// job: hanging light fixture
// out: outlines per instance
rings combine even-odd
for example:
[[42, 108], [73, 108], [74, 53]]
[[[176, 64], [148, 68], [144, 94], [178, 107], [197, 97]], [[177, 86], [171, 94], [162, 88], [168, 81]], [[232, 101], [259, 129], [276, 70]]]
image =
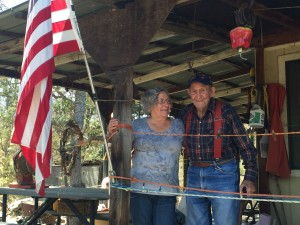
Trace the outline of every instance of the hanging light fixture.
[[254, 11], [252, 8], [253, 0], [252, 0], [250, 4], [248, 5], [243, 5], [236, 11], [235, 12], [235, 16], [237, 27], [231, 30], [230, 33], [231, 44], [233, 49], [237, 49], [241, 53], [244, 49], [248, 49], [250, 46], [252, 39], [253, 34], [252, 29], [254, 27], [256, 18]]

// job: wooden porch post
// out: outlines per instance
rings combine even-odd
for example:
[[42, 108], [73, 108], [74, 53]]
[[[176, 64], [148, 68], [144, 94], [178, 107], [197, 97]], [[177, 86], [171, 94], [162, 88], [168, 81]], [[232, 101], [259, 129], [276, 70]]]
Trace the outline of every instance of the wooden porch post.
[[[267, 159], [265, 158], [261, 158], [260, 148], [259, 143], [261, 139], [261, 135], [257, 138], [257, 142], [258, 156], [258, 166], [259, 170], [258, 181], [258, 193], [263, 194], [269, 194], [269, 177], [267, 172], [266, 171], [266, 163]], [[262, 48], [257, 48], [256, 51], [256, 85], [260, 86], [265, 84], [264, 79], [264, 49]], [[270, 204], [269, 202], [265, 202], [261, 201], [259, 209], [260, 209], [260, 213], [265, 213], [270, 214]], [[261, 130], [262, 133], [265, 130]]]
[[[125, 124], [131, 125], [132, 119], [132, 91], [133, 87], [132, 78], [132, 67], [126, 68], [116, 71], [112, 72], [108, 72], [113, 79], [114, 89], [114, 98], [116, 101], [114, 107], [114, 118], [118, 119], [120, 123]], [[117, 176], [127, 177], [126, 178], [130, 177], [131, 160], [132, 138], [132, 131], [127, 129], [120, 129], [118, 133], [112, 137], [112, 144], [111, 157], [113, 169]], [[112, 188], [110, 194], [110, 224], [120, 224], [124, 225], [129, 223], [129, 193], [130, 192]], [[130, 185], [129, 181], [122, 179], [115, 179], [116, 184]]]

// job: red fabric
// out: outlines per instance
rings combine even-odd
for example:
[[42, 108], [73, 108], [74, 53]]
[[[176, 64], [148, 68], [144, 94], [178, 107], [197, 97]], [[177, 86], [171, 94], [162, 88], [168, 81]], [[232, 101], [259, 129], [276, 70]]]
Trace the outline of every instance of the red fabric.
[[[289, 169], [287, 153], [284, 137], [284, 135], [276, 135], [276, 137], [270, 136], [269, 140], [268, 151], [268, 155], [266, 167], [266, 171], [272, 174], [281, 178], [288, 178], [290, 175], [290, 169]], [[268, 97], [270, 112], [270, 121], [271, 125], [270, 128], [270, 132], [274, 131], [275, 133], [279, 133], [284, 132], [283, 127], [281, 121], [281, 115], [285, 98], [286, 93], [285, 89], [282, 85], [278, 84], [269, 84], [267, 88]]]
[[222, 126], [222, 116], [221, 112], [222, 102], [217, 101], [216, 103], [215, 114], [214, 131], [214, 158], [219, 159], [217, 158], [222, 158], [221, 150], [222, 148], [222, 138], [218, 135], [221, 135], [220, 130]]

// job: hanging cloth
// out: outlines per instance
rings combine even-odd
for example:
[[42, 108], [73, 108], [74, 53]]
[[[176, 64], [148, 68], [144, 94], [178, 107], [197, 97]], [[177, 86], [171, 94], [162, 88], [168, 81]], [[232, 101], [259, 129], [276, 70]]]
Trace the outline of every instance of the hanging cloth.
[[[268, 151], [268, 155], [266, 167], [267, 172], [281, 178], [288, 178], [290, 175], [290, 169], [289, 169], [287, 153], [284, 137], [284, 135], [278, 135], [273, 137], [271, 136], [269, 139]], [[269, 84], [267, 88], [270, 116], [270, 131], [277, 133], [281, 133], [285, 131], [283, 131], [283, 127], [281, 121], [281, 115], [285, 98], [286, 93], [285, 89], [282, 85], [278, 84]]]

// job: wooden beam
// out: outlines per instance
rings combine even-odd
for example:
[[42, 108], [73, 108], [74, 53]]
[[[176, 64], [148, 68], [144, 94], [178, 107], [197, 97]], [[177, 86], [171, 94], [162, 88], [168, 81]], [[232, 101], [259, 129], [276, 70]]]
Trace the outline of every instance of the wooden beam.
[[15, 38], [15, 39], [8, 41], [5, 42], [0, 44], [0, 54], [2, 55], [7, 54], [11, 54], [18, 51], [23, 51], [24, 45], [24, 38]]
[[274, 33], [267, 35], [262, 36], [264, 37], [258, 37], [254, 39], [253, 39], [252, 43], [258, 48], [265, 47], [263, 48], [269, 47], [291, 43], [298, 42], [300, 41], [300, 30], [293, 30], [286, 28], [287, 29], [282, 29], [274, 31]]
[[221, 82], [226, 81], [229, 79], [241, 77], [248, 75], [250, 72], [250, 68], [246, 67], [245, 68], [239, 69], [235, 71], [226, 73], [226, 74], [215, 76], [217, 77], [213, 77], [213, 82], [214, 84], [217, 83]]
[[233, 107], [238, 107], [236, 106], [244, 105], [248, 104], [248, 100], [247, 96], [242, 96], [244, 97], [239, 98], [236, 100], [229, 102]]
[[159, 29], [161, 30], [158, 30], [154, 36], [152, 38], [150, 42], [150, 43], [153, 42], [161, 40], [175, 36], [176, 36], [176, 32], [171, 31], [167, 30]]
[[180, 7], [185, 5], [192, 4], [200, 1], [198, 0], [178, 0], [176, 4], [176, 7]]
[[197, 27], [191, 24], [194, 28], [192, 28], [189, 26], [185, 26], [177, 24], [165, 23], [164, 23], [161, 28], [166, 30], [171, 31], [182, 34], [190, 35], [191, 36], [200, 37], [200, 38], [212, 41], [217, 42], [229, 43], [230, 41], [229, 37], [227, 38], [223, 38], [225, 37], [211, 32], [207, 30], [204, 28], [199, 28], [197, 25]]
[[0, 35], [2, 36], [6, 36], [12, 38], [20, 38], [25, 36], [22, 34], [9, 31], [4, 30], [0, 30]]
[[228, 96], [232, 95], [239, 94], [242, 92], [242, 88], [229, 88], [231, 89], [220, 91], [216, 91], [215, 98], [219, 98]]
[[152, 61], [170, 56], [174, 56], [174, 55], [189, 51], [197, 50], [201, 48], [209, 46], [214, 44], [215, 43], [210, 41], [204, 40], [200, 40], [198, 41], [193, 42], [195, 43], [190, 43], [174, 47], [171, 47], [165, 50], [146, 55], [142, 55], [139, 59], [136, 64], [146, 63], [147, 62]]
[[[234, 79], [239, 78], [245, 76], [247, 76], [249, 72], [249, 69], [247, 68], [243, 68], [236, 71], [227, 73], [222, 75], [219, 75], [215, 77], [214, 76], [212, 77], [213, 81], [214, 84], [225, 81], [229, 79]], [[171, 95], [174, 94], [188, 90], [186, 84], [182, 84], [180, 85], [175, 85], [177, 86], [173, 88], [169, 88], [168, 91]]]
[[[220, 98], [233, 95], [238, 94], [239, 94], [245, 91], [245, 89], [253, 85], [247, 85], [242, 87], [236, 88], [231, 88], [227, 90], [219, 91], [217, 91], [214, 97], [216, 98]], [[174, 101], [174, 103], [180, 104], [184, 104], [183, 105], [192, 103], [192, 100], [190, 99], [185, 99], [187, 100], [179, 101]]]
[[[74, 53], [70, 53], [68, 54], [62, 55], [55, 57], [54, 61], [56, 66], [65, 64], [78, 60], [82, 60], [83, 58], [83, 54], [80, 52], [72, 52]], [[90, 58], [90, 55], [87, 54], [87, 58]]]
[[[134, 82], [135, 84], [139, 84], [143, 83], [159, 78], [165, 77], [181, 72], [189, 70], [189, 65], [186, 63], [184, 63], [179, 65], [160, 70], [146, 75], [141, 77], [134, 78]], [[193, 63], [193, 67], [195, 68], [206, 65], [230, 57], [237, 55], [238, 53], [237, 51], [232, 49], [228, 49], [228, 50], [208, 56], [196, 58]], [[250, 51], [249, 49], [246, 51]]]

